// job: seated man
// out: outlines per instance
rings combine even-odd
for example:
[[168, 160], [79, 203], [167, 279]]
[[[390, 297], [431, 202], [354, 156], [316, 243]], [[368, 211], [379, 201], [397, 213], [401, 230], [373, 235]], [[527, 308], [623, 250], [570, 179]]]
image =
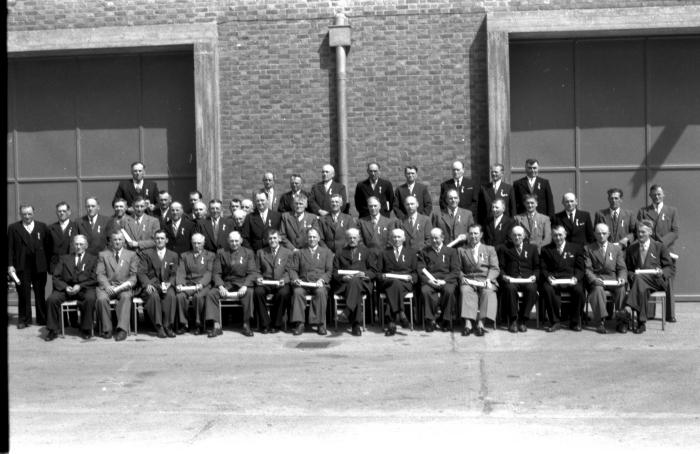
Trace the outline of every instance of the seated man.
[[139, 264], [139, 259], [136, 253], [124, 248], [125, 239], [121, 231], [113, 231], [110, 235], [109, 248], [99, 253], [96, 272], [99, 285], [97, 289], [96, 310], [98, 318], [101, 322], [102, 337], [106, 339], [110, 338], [112, 334], [112, 328], [110, 300], [116, 299], [117, 330], [115, 340], [122, 341], [126, 339], [130, 322], [132, 291], [137, 282], [137, 275]]
[[444, 234], [440, 228], [432, 228], [430, 232], [430, 245], [423, 248], [418, 254], [418, 273], [421, 283], [421, 292], [424, 304], [424, 315], [426, 326], [426, 332], [434, 331], [437, 319], [442, 318], [442, 330], [446, 332], [451, 329], [451, 324], [454, 317], [455, 294], [459, 275], [459, 260], [457, 250], [444, 245]]
[[327, 248], [319, 245], [320, 236], [318, 230], [310, 228], [307, 233], [306, 246], [295, 251], [289, 261], [288, 270], [290, 279], [293, 285], [291, 322], [297, 324], [292, 334], [301, 335], [304, 331], [304, 326], [306, 302], [305, 298], [308, 294], [312, 295], [309, 317], [309, 323], [318, 325], [318, 335], [327, 335], [326, 324], [326, 312], [328, 296], [328, 289], [331, 280], [333, 263], [333, 253]]
[[50, 341], [55, 339], [60, 328], [61, 304], [69, 300], [76, 300], [81, 314], [81, 338], [86, 339], [91, 338], [93, 323], [93, 314], [96, 297], [95, 288], [97, 284], [96, 272], [97, 262], [97, 257], [86, 252], [88, 246], [87, 237], [83, 235], [77, 235], [72, 238], [73, 253], [60, 256], [54, 270], [52, 282], [54, 290], [47, 299], [47, 325], [48, 333], [45, 340]]
[[[542, 283], [541, 287], [544, 294], [545, 307], [550, 324], [546, 331], [553, 332], [558, 329], [562, 314], [561, 292], [564, 290], [570, 293], [570, 328], [575, 331], [581, 331], [581, 308], [584, 300], [583, 285], [583, 279], [585, 268], [585, 262], [582, 249], [579, 245], [566, 241], [566, 229], [561, 225], [557, 225], [552, 230], [553, 242], [543, 247], [541, 253], [540, 262], [542, 273]], [[554, 285], [555, 279], [572, 279], [573, 284]], [[597, 328], [599, 333], [605, 333], [605, 326]]]
[[[280, 246], [280, 235], [278, 231], [270, 228], [267, 233], [267, 246], [256, 251], [256, 264], [258, 271], [254, 293], [255, 312], [260, 321], [261, 331], [264, 335], [269, 332], [276, 333], [282, 329], [284, 315], [288, 307], [291, 296], [290, 278], [287, 269], [288, 261], [292, 254], [290, 250]], [[271, 316], [267, 313], [266, 298], [268, 294], [273, 295]], [[263, 281], [278, 281], [274, 284], [263, 283]]]
[[[391, 246], [385, 249], [378, 257], [378, 286], [381, 292], [385, 293], [388, 304], [385, 311], [385, 319], [389, 321], [385, 336], [392, 336], [396, 334], [396, 322], [400, 323], [403, 329], [409, 328], [409, 322], [405, 315], [403, 301], [406, 294], [412, 291], [414, 285], [417, 281], [417, 251], [404, 246], [405, 236], [404, 230], [396, 228], [391, 231]], [[401, 275], [406, 278], [398, 278], [387, 274]]]
[[199, 233], [194, 233], [191, 238], [192, 249], [181, 254], [176, 277], [176, 287], [177, 293], [176, 297], [178, 317], [180, 325], [175, 334], [184, 334], [188, 329], [188, 299], [191, 299], [195, 310], [195, 325], [192, 330], [196, 334], [204, 334], [205, 300], [211, 287], [213, 264], [216, 257], [215, 253], [204, 249], [205, 237]]
[[438, 213], [433, 213], [432, 218], [432, 223], [435, 227], [439, 227], [443, 231], [445, 238], [445, 243], [450, 244], [455, 247], [467, 241], [468, 228], [474, 223], [472, 212], [458, 206], [460, 199], [456, 189], [449, 189], [446, 194], [446, 208]]
[[[531, 244], [524, 244], [525, 232], [522, 227], [517, 225], [512, 228], [510, 236], [512, 243], [498, 250], [498, 258], [501, 270], [500, 284], [503, 307], [508, 319], [510, 333], [527, 332], [526, 324], [529, 319], [529, 315], [537, 300], [537, 277], [540, 273], [539, 255], [536, 246]], [[522, 292], [524, 303], [519, 306], [518, 291]], [[524, 278], [527, 282], [513, 282]]]
[[[613, 308], [620, 309], [625, 292], [624, 284], [627, 272], [621, 247], [609, 242], [609, 229], [606, 224], [598, 223], [594, 230], [595, 242], [585, 246], [584, 251], [586, 288], [588, 293], [588, 302], [592, 307], [594, 320], [599, 326], [603, 324], [608, 314], [605, 290], [611, 291]], [[605, 281], [610, 281], [607, 286]]]
[[[625, 261], [628, 272], [628, 278], [630, 285], [630, 290], [624, 303], [625, 307], [630, 309], [637, 314], [638, 324], [634, 332], [640, 334], [646, 331], [646, 320], [654, 313], [649, 313], [650, 309], [655, 310], [655, 305], [647, 305], [649, 294], [655, 291], [666, 291], [669, 279], [673, 276], [673, 263], [667, 248], [660, 242], [651, 239], [654, 226], [652, 221], [644, 219], [637, 223], [637, 234], [638, 242], [634, 243], [627, 249]], [[645, 274], [639, 273], [640, 270], [653, 270], [653, 273]]]
[[220, 316], [220, 299], [228, 297], [229, 292], [235, 292], [243, 307], [243, 336], [253, 337], [253, 332], [250, 328], [250, 320], [253, 315], [253, 305], [252, 301], [253, 293], [252, 287], [257, 277], [257, 271], [254, 253], [249, 249], [242, 247], [242, 237], [238, 231], [231, 231], [228, 235], [228, 246], [217, 251], [213, 267], [213, 282], [215, 287], [207, 296], [205, 314], [205, 322], [211, 322], [212, 328], [207, 332], [209, 339], [222, 334]]
[[310, 213], [306, 211], [308, 201], [305, 195], [299, 194], [294, 197], [294, 211], [283, 213], [280, 226], [280, 233], [282, 244], [289, 249], [294, 250], [301, 249], [307, 247], [308, 231], [313, 228], [319, 233], [318, 222], [318, 217], [314, 214]]
[[[495, 329], [495, 323], [498, 305], [497, 294], [497, 279], [500, 273], [498, 258], [494, 247], [481, 243], [483, 233], [480, 225], [476, 224], [469, 227], [468, 234], [468, 242], [465, 248], [459, 248], [460, 264], [460, 277], [461, 315], [465, 320], [465, 325], [462, 336], [469, 336], [473, 331], [476, 336], [482, 336], [487, 332], [482, 324], [484, 319], [493, 320]], [[475, 321], [477, 328], [472, 328]]]
[[[376, 255], [360, 244], [360, 233], [357, 228], [351, 227], [345, 232], [346, 245], [337, 251], [333, 264], [333, 288], [335, 294], [341, 295], [345, 298], [346, 306], [338, 320], [344, 322], [352, 321], [352, 335], [362, 336], [361, 326], [364, 315], [361, 310], [362, 304], [362, 294], [370, 294], [372, 290], [371, 283], [375, 276], [376, 270]], [[354, 274], [346, 273], [349, 271], [355, 272]]]
[[157, 230], [154, 236], [155, 249], [147, 249], [142, 252], [139, 269], [138, 278], [142, 289], [141, 297], [144, 301], [144, 307], [145, 311], [156, 330], [158, 338], [175, 337], [173, 326], [175, 317], [176, 303], [176, 295], [175, 288], [178, 263], [178, 255], [173, 251], [166, 248], [168, 240], [165, 230]]

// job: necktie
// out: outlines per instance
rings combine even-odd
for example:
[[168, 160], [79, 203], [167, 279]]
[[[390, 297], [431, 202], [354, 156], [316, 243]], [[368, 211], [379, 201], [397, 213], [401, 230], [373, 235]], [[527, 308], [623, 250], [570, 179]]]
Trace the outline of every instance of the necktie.
[[95, 225], [94, 218], [89, 218], [89, 222], [91, 230], [95, 229], [94, 228], [94, 223]]
[[80, 255], [76, 255], [75, 260], [75, 266], [77, 269], [80, 263], [81, 256]]
[[573, 225], [574, 219], [574, 214], [572, 213], [569, 214], [569, 219]]
[[647, 254], [647, 246], [643, 244], [640, 250], [641, 254], [641, 263], [644, 264]]
[[612, 215], [612, 220], [614, 225], [617, 225], [618, 215], [617, 211], [614, 211]]
[[218, 232], [219, 224], [218, 219], [213, 221], [213, 230], [216, 238], [217, 237], [218, 237], [219, 230]]
[[533, 218], [532, 216], [528, 216], [528, 221], [529, 231], [531, 235], [533, 231]]
[[478, 263], [478, 247], [474, 247], [472, 251], [473, 257], [475, 263]]
[[119, 252], [115, 252], [115, 259], [118, 264], [119, 262]]
[[518, 247], [517, 250], [519, 257], [522, 253], [522, 247]]
[[396, 261], [398, 261], [399, 257], [399, 250], [395, 248], [394, 251]]

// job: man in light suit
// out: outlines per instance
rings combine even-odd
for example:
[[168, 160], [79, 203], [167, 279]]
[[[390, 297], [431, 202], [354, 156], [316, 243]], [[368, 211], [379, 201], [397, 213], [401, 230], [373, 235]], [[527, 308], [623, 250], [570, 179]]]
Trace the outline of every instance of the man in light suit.
[[[461, 315], [465, 320], [465, 325], [462, 335], [469, 336], [472, 332], [477, 336], [482, 336], [487, 332], [484, 327], [483, 320], [493, 320], [495, 330], [498, 305], [497, 294], [498, 278], [500, 271], [497, 254], [495, 248], [481, 242], [483, 234], [480, 225], [474, 224], [468, 228], [468, 242], [465, 248], [459, 248], [460, 266], [460, 281]], [[472, 327], [475, 322], [477, 327]]]
[[[343, 184], [333, 181], [335, 174], [334, 166], [327, 164], [322, 167], [321, 176], [322, 180], [312, 186], [308, 200], [308, 205], [311, 212], [319, 216], [326, 216], [330, 210], [330, 197], [334, 194], [340, 194], [344, 201], [348, 201], [346, 188]], [[349, 203], [346, 204], [341, 211], [345, 213], [349, 212]]]
[[369, 212], [369, 216], [362, 218], [358, 221], [358, 225], [361, 235], [363, 244], [369, 249], [377, 253], [383, 251], [389, 244], [391, 231], [397, 224], [395, 220], [381, 215], [380, 210], [381, 205], [378, 199], [374, 197], [370, 197], [367, 202]]
[[383, 216], [389, 217], [394, 203], [394, 194], [391, 182], [380, 178], [380, 167], [378, 163], [374, 162], [367, 165], [368, 178], [357, 184], [354, 197], [355, 207], [358, 212], [358, 217], [365, 217], [369, 215], [369, 211], [367, 207], [367, 199], [370, 197], [376, 197], [380, 202], [380, 211]]
[[634, 241], [636, 229], [636, 221], [635, 216], [632, 211], [622, 208], [623, 190], [618, 188], [612, 188], [607, 191], [609, 208], [598, 211], [595, 215], [595, 225], [602, 223], [606, 224], [611, 232], [609, 241], [619, 246], [624, 250]]
[[503, 182], [504, 166], [500, 163], [492, 165], [490, 171], [492, 181], [481, 186], [479, 192], [477, 200], [477, 222], [482, 225], [485, 223], [486, 219], [490, 213], [491, 205], [496, 198], [503, 199], [505, 206], [505, 214], [512, 218], [517, 214], [516, 209], [515, 196], [513, 188], [510, 184]]
[[308, 236], [308, 231], [313, 228], [317, 231], [319, 230], [318, 223], [319, 221], [316, 215], [306, 211], [308, 200], [302, 193], [294, 197], [294, 212], [289, 212], [283, 213], [280, 225], [280, 233], [283, 246], [289, 249], [294, 250], [301, 249], [307, 246]]
[[87, 237], [88, 244], [88, 248], [87, 252], [96, 256], [107, 246], [108, 231], [108, 227], [110, 223], [110, 218], [99, 214], [100, 210], [100, 205], [97, 198], [90, 196], [85, 199], [85, 203], [86, 215], [80, 218], [77, 224], [79, 233]]
[[471, 211], [458, 207], [459, 197], [456, 189], [449, 189], [446, 194], [447, 208], [437, 213], [433, 213], [432, 218], [432, 225], [439, 228], [444, 232], [444, 242], [452, 247], [457, 247], [467, 241], [468, 228], [475, 222]]
[[188, 314], [188, 299], [192, 300], [195, 313], [195, 324], [192, 328], [193, 334], [204, 334], [205, 307], [206, 299], [211, 287], [213, 264], [216, 257], [215, 253], [204, 249], [205, 237], [198, 232], [191, 235], [191, 250], [181, 253], [176, 278], [176, 295], [178, 318], [180, 325], [176, 332], [177, 335], [186, 333], [189, 327]]
[[[666, 291], [668, 281], [673, 275], [674, 269], [672, 260], [666, 247], [663, 243], [651, 239], [654, 225], [650, 220], [644, 219], [637, 224], [637, 233], [638, 241], [632, 244], [626, 251], [625, 262], [628, 272], [628, 278], [630, 286], [630, 290], [623, 304], [637, 314], [638, 324], [634, 332], [640, 334], [646, 331], [646, 321], [655, 309], [655, 305], [647, 305], [649, 294], [655, 291]], [[655, 274], [636, 274], [636, 270], [654, 270]]]
[[48, 333], [45, 340], [50, 341], [55, 339], [60, 328], [61, 306], [65, 301], [76, 300], [81, 314], [81, 337], [86, 340], [92, 338], [93, 316], [96, 297], [95, 288], [97, 284], [96, 272], [97, 262], [97, 257], [86, 252], [88, 246], [87, 239], [84, 235], [78, 234], [72, 238], [73, 253], [61, 255], [56, 263], [52, 281], [53, 291], [47, 299], [47, 325]]
[[218, 199], [214, 199], [209, 202], [209, 217], [205, 219], [198, 219], [195, 223], [195, 232], [200, 233], [205, 236], [205, 249], [215, 253], [219, 248], [224, 248], [228, 243], [228, 236], [231, 231], [235, 230], [233, 219], [222, 217], [222, 201]]
[[430, 232], [432, 225], [429, 217], [421, 214], [417, 212], [418, 204], [417, 199], [412, 196], [408, 196], [405, 201], [407, 217], [400, 222], [400, 226], [405, 232], [406, 242], [406, 246], [420, 252], [430, 240]]
[[164, 227], [168, 237], [168, 244], [170, 249], [179, 255], [187, 251], [191, 250], [191, 238], [195, 231], [195, 224], [184, 216], [183, 208], [181, 203], [176, 201], [172, 203], [169, 210], [170, 214], [169, 219]]
[[102, 328], [102, 337], [108, 340], [112, 334], [112, 328], [110, 300], [117, 300], [116, 307], [117, 327], [115, 341], [125, 341], [129, 329], [133, 289], [137, 282], [137, 276], [139, 265], [139, 259], [136, 253], [124, 248], [124, 234], [120, 231], [114, 231], [110, 236], [110, 247], [99, 254], [96, 273], [99, 286], [97, 289], [96, 312]]
[[157, 230], [154, 236], [155, 248], [145, 249], [141, 256], [138, 277], [142, 291], [141, 296], [144, 301], [144, 309], [156, 330], [158, 338], [176, 337], [173, 327], [176, 311], [176, 275], [178, 267], [178, 254], [166, 248], [168, 240], [165, 230]]
[[538, 212], [537, 209], [538, 203], [535, 195], [531, 194], [526, 194], [524, 203], [526, 210], [524, 213], [516, 215], [514, 219], [515, 223], [521, 226], [525, 229], [528, 242], [537, 246], [539, 252], [541, 252], [543, 246], [550, 244], [552, 239], [552, 235], [550, 218]]
[[340, 211], [344, 203], [341, 194], [334, 194], [331, 198], [330, 214], [319, 219], [318, 225], [322, 241], [329, 249], [335, 253], [343, 247], [346, 243], [345, 232], [350, 228], [356, 227], [356, 220], [350, 215]]
[[145, 165], [138, 161], [131, 164], [131, 169], [132, 179], [120, 182], [114, 196], [113, 203], [118, 199], [124, 199], [127, 204], [127, 211], [129, 214], [133, 213], [132, 204], [138, 196], [143, 197], [147, 202], [146, 208], [149, 213], [156, 208], [156, 204], [158, 200], [158, 187], [155, 181], [144, 179], [145, 173]]
[[[301, 335], [304, 331], [304, 327], [306, 300], [306, 295], [312, 295], [309, 317], [309, 323], [318, 325], [318, 335], [327, 335], [326, 322], [326, 312], [329, 288], [332, 276], [334, 254], [329, 249], [319, 245], [320, 237], [318, 229], [312, 228], [307, 231], [307, 239], [306, 246], [295, 251], [289, 261], [288, 270], [293, 289], [291, 303], [292, 307], [291, 322], [297, 324], [292, 334]], [[307, 283], [315, 286], [306, 285]]]
[[575, 194], [569, 192], [564, 194], [562, 198], [562, 202], [564, 206], [564, 210], [555, 214], [554, 225], [563, 225], [567, 232], [568, 241], [574, 243], [578, 244], [582, 247], [594, 241], [593, 228], [590, 213], [577, 209], [578, 203]]
[[444, 234], [440, 228], [432, 228], [430, 232], [430, 244], [425, 246], [418, 254], [418, 274], [421, 284], [421, 293], [424, 304], [424, 316], [426, 324], [426, 332], [435, 331], [437, 319], [442, 319], [441, 328], [445, 332], [451, 329], [451, 324], [454, 317], [454, 310], [459, 273], [459, 257], [456, 249], [444, 245]]
[[78, 227], [76, 223], [70, 220], [71, 210], [67, 202], [61, 201], [56, 206], [56, 210], [58, 221], [48, 226], [49, 232], [51, 239], [51, 257], [49, 267], [49, 273], [53, 275], [53, 270], [58, 262], [60, 256], [69, 254], [73, 237], [78, 234]]
[[449, 189], [456, 189], [459, 196], [459, 207], [473, 211], [473, 206], [476, 201], [476, 195], [473, 182], [468, 178], [464, 176], [464, 167], [461, 161], [454, 161], [452, 164], [452, 178], [443, 182], [440, 188], [440, 209], [443, 210], [447, 207], [447, 202], [445, 197]]
[[277, 230], [280, 228], [282, 215], [277, 211], [270, 208], [267, 193], [263, 190], [259, 190], [255, 195], [254, 201], [257, 209], [245, 217], [241, 234], [249, 247], [255, 252], [267, 245], [268, 235], [268, 230]]
[[513, 219], [504, 214], [505, 206], [503, 200], [497, 198], [492, 204], [491, 211], [491, 215], [487, 218], [486, 223], [483, 227], [483, 242], [488, 245], [492, 246], [497, 249], [506, 245], [509, 240], [510, 233], [513, 227], [517, 225]]
[[[287, 267], [292, 251], [281, 246], [281, 240], [279, 232], [274, 229], [267, 229], [267, 246], [257, 250], [256, 255], [256, 264], [258, 273], [253, 295], [256, 315], [260, 321], [262, 334], [279, 332], [282, 328], [284, 315], [289, 306], [291, 295], [290, 279]], [[266, 295], [273, 295], [271, 315], [268, 315], [266, 299]], [[263, 281], [275, 281], [278, 283], [263, 283]]]
[[[417, 282], [417, 251], [405, 246], [405, 233], [403, 229], [396, 228], [391, 231], [391, 241], [390, 246], [386, 248], [379, 254], [377, 267], [379, 271], [377, 275], [378, 287], [386, 296], [387, 303], [384, 317], [389, 322], [384, 336], [394, 336], [397, 330], [396, 323], [400, 323], [403, 329], [409, 328], [409, 322], [405, 314], [403, 301], [406, 294], [412, 291], [413, 287]], [[387, 274], [397, 274], [406, 276], [410, 279], [405, 280], [387, 276]]]
[[31, 293], [33, 287], [36, 313], [36, 323], [43, 326], [46, 322], [46, 313], [45, 290], [51, 250], [51, 241], [48, 228], [44, 223], [34, 220], [34, 209], [31, 205], [21, 204], [20, 209], [21, 220], [10, 225], [7, 232], [8, 273], [15, 281], [18, 298], [18, 330], [28, 327], [32, 322]]
[[525, 164], [526, 170], [526, 176], [514, 182], [513, 187], [515, 197], [516, 209], [516, 213], [521, 213], [525, 211], [524, 202], [524, 196], [527, 194], [533, 194], [537, 196], [540, 212], [548, 216], [553, 220], [555, 215], [555, 206], [553, 201], [553, 197], [549, 181], [546, 179], [539, 177], [539, 161], [531, 158], [526, 160]]
[[145, 214], [147, 202], [142, 197], [137, 197], [133, 203], [134, 220], [136, 224], [131, 224], [136, 228], [133, 232], [129, 230], [129, 225], [125, 229], [131, 239], [126, 238], [127, 246], [131, 249], [141, 253], [147, 250], [155, 248], [155, 234], [160, 228], [160, 224], [159, 220], [149, 215]]
[[[619, 246], [609, 242], [609, 229], [606, 224], [598, 223], [595, 228], [594, 233], [596, 241], [584, 247], [585, 271], [585, 282], [588, 294], [588, 301], [592, 308], [595, 322], [602, 326], [608, 314], [605, 290], [609, 291], [612, 295], [612, 304], [615, 309], [620, 309], [625, 292], [624, 286], [627, 275], [627, 271], [624, 261], [624, 254]], [[615, 281], [615, 285], [606, 285], [605, 281]]]
[[279, 207], [280, 197], [275, 188], [274, 187], [274, 176], [272, 172], [264, 172], [262, 179], [263, 187], [257, 190], [252, 192], [252, 198], [255, 204], [256, 208], [259, 208], [256, 200], [257, 196], [260, 192], [265, 193], [267, 208], [273, 212], [277, 212]]
[[398, 187], [395, 194], [393, 210], [396, 217], [401, 220], [406, 218], [406, 211], [404, 203], [406, 197], [411, 196], [415, 197], [418, 202], [418, 212], [429, 217], [432, 213], [432, 198], [426, 185], [417, 182], [417, 177], [418, 167], [411, 165], [405, 167], [404, 172], [406, 182]]
[[110, 219], [107, 228], [107, 234], [108, 238], [111, 238], [112, 233], [120, 232], [124, 238], [124, 246], [128, 247], [126, 236], [129, 235], [129, 242], [131, 239], [131, 235], [134, 235], [137, 230], [136, 222], [132, 216], [127, 215], [127, 204], [126, 200], [120, 198], [113, 201], [113, 215]]

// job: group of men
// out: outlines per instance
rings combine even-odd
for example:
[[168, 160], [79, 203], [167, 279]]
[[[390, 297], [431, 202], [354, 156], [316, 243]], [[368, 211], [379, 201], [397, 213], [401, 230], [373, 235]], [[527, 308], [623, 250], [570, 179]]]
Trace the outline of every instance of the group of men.
[[[37, 324], [47, 326], [47, 342], [57, 338], [63, 301], [76, 300], [80, 308], [82, 338], [91, 338], [96, 313], [99, 336], [122, 341], [128, 336], [132, 298], [139, 296], [158, 337], [169, 338], [188, 331], [214, 338], [222, 334], [221, 303], [235, 301], [243, 307], [243, 335], [254, 336], [250, 320], [257, 318], [261, 333], [278, 332], [289, 322], [295, 335], [303, 334], [307, 321], [325, 336], [327, 304], [332, 297], [345, 303], [337, 320], [351, 323], [353, 335], [361, 336], [365, 305], [379, 304], [388, 337], [410, 324], [404, 309], [414, 291], [428, 331], [452, 329], [454, 319], [464, 318], [463, 335], [485, 335], [484, 320], [497, 321], [499, 311], [511, 332], [525, 332], [532, 307], [540, 303], [539, 317], [546, 315], [548, 333], [558, 330], [563, 319], [562, 297], [569, 301], [569, 327], [580, 332], [587, 297], [599, 333], [606, 333], [605, 321], [614, 309], [620, 310], [617, 331], [625, 332], [633, 314], [638, 319], [634, 332], [643, 333], [652, 309], [646, 303], [650, 292], [667, 289], [675, 270], [672, 247], [678, 235], [677, 210], [664, 204], [663, 188], [654, 184], [649, 193], [652, 203], [635, 214], [621, 206], [624, 192], [616, 187], [608, 191], [609, 207], [592, 216], [578, 208], [576, 195], [567, 192], [562, 198], [564, 209], [556, 213], [549, 181], [539, 176], [539, 162], [526, 160], [526, 176], [511, 185], [503, 181], [504, 167], [498, 163], [491, 168], [491, 182], [477, 189], [464, 175], [464, 165], [456, 160], [452, 166], [453, 177], [440, 185], [439, 210], [434, 210], [428, 187], [418, 182], [416, 166], [405, 166], [405, 183], [396, 188], [381, 177], [378, 163], [367, 165], [368, 178], [357, 184], [354, 199], [358, 219], [350, 215], [346, 186], [334, 181], [334, 167], [323, 165], [320, 180], [306, 192], [300, 174], [290, 176], [290, 191], [279, 195], [271, 172], [264, 173], [261, 187], [248, 199], [230, 201], [231, 217], [223, 216], [223, 202], [215, 198], [206, 205], [198, 191], [191, 192], [187, 209], [145, 176], [143, 163], [131, 164], [132, 179], [120, 183], [112, 203], [113, 217], [102, 216], [98, 199], [89, 196], [85, 202], [86, 215], [74, 222], [67, 202], [56, 204], [58, 221], [49, 226], [34, 220], [33, 206], [20, 206], [21, 221], [8, 226], [9, 276], [15, 281], [19, 298], [18, 329], [32, 324], [30, 291], [34, 289]], [[53, 292], [44, 300], [47, 272], [52, 275]], [[668, 306], [667, 321], [675, 322], [673, 305]], [[112, 323], [112, 309], [116, 315], [116, 328]]]

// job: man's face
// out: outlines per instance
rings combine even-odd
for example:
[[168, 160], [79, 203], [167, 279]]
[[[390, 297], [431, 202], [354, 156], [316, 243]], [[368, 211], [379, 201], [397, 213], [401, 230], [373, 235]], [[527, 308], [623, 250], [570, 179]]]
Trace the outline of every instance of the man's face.
[[241, 235], [236, 232], [232, 232], [228, 237], [228, 243], [230, 247], [233, 251], [236, 251], [241, 246], [242, 240]]
[[561, 246], [564, 242], [566, 237], [566, 231], [562, 229], [554, 229], [556, 230], [552, 230], [552, 238], [554, 242], [557, 247]]
[[648, 241], [651, 235], [651, 231], [648, 227], [644, 226], [639, 226], [637, 229], [637, 233], [638, 239], [640, 243], [644, 243]]
[[563, 197], [563, 204], [567, 212], [571, 212], [575, 210], [577, 206], [577, 204], [576, 197], [571, 194], [568, 194]]
[[529, 178], [533, 178], [538, 176], [539, 172], [539, 164], [537, 163], [533, 163], [531, 164], [527, 164], [526, 167], [526, 173]]
[[170, 209], [171, 217], [173, 220], [178, 221], [182, 218], [183, 212], [182, 206], [178, 203], [171, 205]]
[[430, 236], [430, 240], [431, 244], [434, 248], [439, 248], [442, 246], [444, 239], [442, 233], [438, 232], [431, 232]]
[[119, 233], [111, 235], [110, 239], [110, 243], [114, 251], [118, 251], [122, 249], [124, 242], [124, 238], [122, 234]]
[[194, 208], [196, 202], [200, 201], [200, 199], [199, 195], [195, 193], [196, 194], [190, 194], [189, 198], [190, 206]]
[[494, 218], [497, 218], [502, 215], [504, 211], [504, 207], [502, 203], [499, 201], [492, 203], [491, 210], [492, 214]]
[[659, 187], [652, 191], [650, 191], [649, 195], [653, 203], [653, 204], [657, 205], [662, 202], [663, 202], [664, 198], [664, 193], [663, 189]]
[[231, 201], [229, 207], [231, 213], [233, 216], [233, 214], [236, 210], [241, 209], [241, 206], [239, 201]]
[[315, 248], [318, 245], [319, 241], [319, 234], [314, 230], [309, 230], [307, 234], [307, 237], [308, 243], [311, 248]]
[[511, 239], [513, 243], [516, 247], [518, 247], [523, 244], [524, 239], [525, 235], [523, 229], [521, 229], [515, 228], [511, 233]]
[[380, 211], [380, 204], [377, 200], [373, 199], [369, 201], [368, 202], [368, 209], [371, 216], [374, 217], [378, 215]]
[[608, 197], [609, 206], [611, 210], [616, 210], [621, 207], [622, 199], [620, 193], [616, 192], [612, 192]]
[[526, 211], [529, 213], [533, 213], [536, 211], [537, 205], [537, 201], [533, 199], [529, 199], [525, 200], [524, 204], [525, 204]]
[[240, 212], [237, 213], [239, 214], [234, 214], [233, 218], [236, 226], [238, 227], [242, 227], [245, 220], [246, 214], [245, 210]]
[[86, 211], [88, 215], [88, 216], [92, 217], [96, 216], [99, 212], [100, 208], [99, 205], [95, 199], [87, 199], [85, 205]]
[[457, 208], [459, 203], [459, 197], [455, 191], [449, 191], [447, 197], [447, 203], [449, 207], [453, 210]]
[[473, 247], [474, 246], [479, 243], [482, 237], [482, 233], [480, 229], [478, 228], [470, 228], [468, 232], [468, 244]]
[[405, 206], [408, 214], [411, 215], [417, 212], [418, 205], [416, 199], [412, 197], [407, 197], [407, 198], [405, 202]]
[[353, 248], [358, 246], [360, 241], [360, 237], [359, 232], [352, 231], [346, 235], [347, 240], [348, 244], [349, 247]]
[[74, 237], [73, 244], [74, 252], [75, 250], [76, 255], [81, 255], [86, 251], [87, 247], [87, 242], [84, 238]]
[[391, 244], [396, 248], [400, 247], [404, 244], [405, 239], [404, 235], [402, 231], [392, 231], [391, 238]]
[[126, 209], [126, 203], [122, 201], [118, 201], [114, 203], [113, 208], [114, 213], [115, 217], [120, 218], [121, 218], [125, 215]]
[[330, 201], [330, 211], [334, 214], [335, 214], [339, 213], [342, 205], [342, 198], [337, 197], [333, 197]]
[[250, 200], [245, 200], [241, 202], [241, 209], [247, 213], [249, 214], [250, 213], [253, 211], [253, 202]]
[[161, 250], [165, 248], [168, 241], [166, 234], [164, 232], [160, 232], [155, 235], [154, 239], [157, 250]]
[[204, 238], [199, 236], [193, 236], [191, 240], [192, 248], [195, 253], [201, 253], [203, 249], [204, 245]]
[[137, 217], [141, 217], [144, 213], [146, 208], [146, 204], [145, 200], [140, 200], [135, 202], [134, 201], [133, 207], [135, 216]]
[[196, 219], [204, 219], [206, 214], [206, 207], [203, 203], [199, 202], [196, 202], [195, 206], [194, 204], [193, 212]]
[[379, 167], [379, 166], [375, 164], [372, 164], [368, 166], [367, 172], [369, 177], [372, 182], [376, 182], [378, 179], [380, 174]]
[[134, 164], [136, 165], [132, 166], [131, 171], [132, 176], [135, 181], [140, 181], [143, 179], [144, 175], [144, 169], [143, 165], [139, 164]]
[[213, 203], [209, 204], [209, 214], [212, 219], [216, 219], [220, 218], [222, 211], [222, 209], [221, 204], [217, 203]]
[[417, 176], [417, 172], [416, 170], [411, 168], [407, 168], [406, 170], [405, 168], [405, 178], [408, 185], [413, 184], [416, 180]]
[[57, 217], [59, 221], [59, 222], [63, 222], [69, 219], [71, 214], [71, 212], [67, 205], [59, 205], [57, 208]]
[[298, 177], [293, 177], [291, 178], [290, 179], [290, 188], [294, 193], [298, 192], [301, 188], [302, 186], [302, 179]]
[[603, 244], [608, 241], [609, 231], [607, 227], [608, 226], [604, 226], [601, 225], [597, 226], [594, 233], [595, 235], [596, 240], [599, 244]]
[[334, 174], [333, 168], [329, 166], [323, 166], [321, 173], [321, 178], [323, 182], [327, 182], [331, 180], [333, 178]]
[[158, 199], [158, 203], [161, 210], [165, 211], [170, 207], [171, 203], [171, 197], [170, 195], [166, 193], [167, 194], [160, 194]]
[[498, 181], [502, 179], [503, 175], [503, 170], [501, 167], [497, 166], [492, 166], [494, 167], [491, 167], [490, 173], [492, 181]]
[[295, 212], [297, 215], [301, 215], [305, 211], [307, 206], [307, 202], [303, 200], [295, 200], [294, 203]]
[[274, 178], [273, 174], [269, 173], [265, 173], [262, 180], [265, 189], [269, 189], [273, 187], [274, 183]]
[[268, 242], [270, 246], [273, 250], [277, 248], [279, 246], [280, 242], [279, 234], [275, 233], [268, 235]]
[[454, 179], [456, 179], [461, 178], [464, 174], [464, 170], [462, 164], [458, 162], [454, 162], [452, 166], [452, 174]]
[[257, 194], [255, 200], [255, 205], [259, 212], [264, 212], [267, 208], [267, 198], [265, 194]]

